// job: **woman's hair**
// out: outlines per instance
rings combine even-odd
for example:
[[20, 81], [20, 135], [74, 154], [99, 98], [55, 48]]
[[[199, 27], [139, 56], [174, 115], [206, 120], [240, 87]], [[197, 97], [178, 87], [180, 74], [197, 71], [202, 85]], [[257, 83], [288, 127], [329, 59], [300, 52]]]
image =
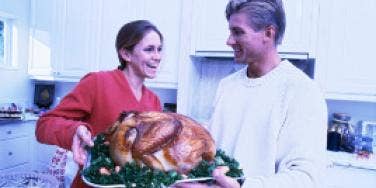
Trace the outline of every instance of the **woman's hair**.
[[125, 24], [122, 27], [119, 31], [116, 38], [116, 44], [115, 44], [120, 64], [117, 69], [123, 70], [125, 69], [127, 62], [122, 58], [120, 54], [120, 50], [123, 49], [130, 51], [133, 51], [135, 45], [137, 45], [143, 38], [147, 33], [151, 31], [155, 31], [160, 37], [161, 41], [163, 41], [163, 37], [161, 33], [157, 28], [157, 27], [150, 22], [146, 20], [137, 20]]
[[282, 0], [230, 0], [226, 8], [226, 17], [228, 21], [232, 14], [238, 13], [242, 13], [246, 14], [250, 25], [255, 31], [259, 31], [269, 26], [273, 26], [276, 30], [275, 40], [274, 38], [275, 45], [280, 44], [282, 41], [285, 30], [286, 23], [285, 16], [285, 12], [283, 6]]

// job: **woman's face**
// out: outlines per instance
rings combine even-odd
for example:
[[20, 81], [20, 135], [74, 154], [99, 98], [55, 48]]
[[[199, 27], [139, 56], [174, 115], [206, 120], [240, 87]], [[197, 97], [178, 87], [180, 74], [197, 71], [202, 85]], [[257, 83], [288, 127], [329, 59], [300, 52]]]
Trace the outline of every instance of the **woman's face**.
[[134, 75], [138, 76], [142, 78], [155, 78], [156, 76], [157, 69], [160, 63], [161, 59], [162, 43], [160, 37], [157, 32], [150, 30], [152, 31], [147, 32], [143, 38], [139, 43], [135, 45], [133, 51], [121, 50], [121, 54], [124, 59], [128, 62], [127, 68], [134, 73]]

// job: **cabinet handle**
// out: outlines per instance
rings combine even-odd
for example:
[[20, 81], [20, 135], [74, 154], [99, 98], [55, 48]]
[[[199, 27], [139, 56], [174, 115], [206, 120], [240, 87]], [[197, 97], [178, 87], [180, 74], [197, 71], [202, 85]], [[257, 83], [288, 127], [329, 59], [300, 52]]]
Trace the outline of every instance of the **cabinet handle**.
[[6, 134], [12, 134], [12, 131], [10, 130], [6, 132], [8, 133]]
[[8, 155], [11, 156], [14, 154], [12, 152], [8, 152]]

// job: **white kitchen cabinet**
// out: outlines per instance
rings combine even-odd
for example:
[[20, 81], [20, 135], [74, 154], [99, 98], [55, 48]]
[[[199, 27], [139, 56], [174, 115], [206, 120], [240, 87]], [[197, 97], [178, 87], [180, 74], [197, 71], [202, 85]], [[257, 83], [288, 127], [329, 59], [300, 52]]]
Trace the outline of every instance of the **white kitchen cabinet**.
[[51, 167], [52, 159], [58, 147], [54, 145], [50, 145], [42, 144], [38, 142], [34, 139], [33, 141], [35, 153], [33, 161], [33, 170], [40, 172], [47, 172], [49, 167]]
[[95, 1], [85, 0], [81, 1], [67, 0], [51, 0], [32, 0], [30, 14], [31, 19], [30, 30], [30, 49], [29, 74], [37, 79], [58, 80], [76, 80], [88, 72], [96, 69], [98, 50], [99, 48], [97, 44], [98, 34], [98, 25], [101, 15], [99, 9], [102, 1]]
[[[44, 2], [47, 0], [32, 0], [32, 5], [31, 14], [33, 21], [31, 27], [31, 35], [37, 40], [32, 40], [30, 47], [31, 49], [30, 74], [47, 76], [51, 79], [57, 80], [76, 81], [90, 71], [107, 70], [115, 69], [119, 64], [115, 47], [115, 39], [118, 31], [124, 23], [138, 19], [147, 19], [154, 23], [161, 31], [164, 36], [164, 52], [159, 71], [156, 78], [152, 80], [147, 80], [146, 84], [153, 87], [175, 89], [177, 86], [177, 73], [179, 50], [181, 6], [181, 1], [166, 0], [162, 1], [143, 0], [139, 1], [124, 1], [120, 0], [104, 1], [100, 0], [94, 1], [89, 0], [79, 1], [70, 0], [52, 1]], [[42, 62], [40, 57], [45, 57]], [[40, 43], [46, 44], [40, 47]], [[164, 11], [168, 7], [169, 11]]]
[[[194, 46], [191, 55], [206, 56], [222, 56], [227, 57], [232, 56], [232, 49], [226, 45], [226, 41], [229, 34], [228, 25], [225, 16], [225, 10], [228, 0], [209, 0], [203, 1], [197, 0], [193, 0], [193, 25], [194, 23], [193, 31], [195, 40], [192, 45]], [[318, 9], [319, 5], [317, 1], [313, 0], [284, 0], [284, 4], [286, 15], [286, 20], [287, 24], [284, 38], [282, 44], [277, 48], [281, 52], [299, 52], [308, 53], [312, 56], [315, 56], [315, 50], [317, 31], [317, 23]]]
[[52, 62], [56, 55], [54, 46], [55, 40], [52, 34], [57, 23], [55, 22], [57, 15], [55, 14], [56, 10], [56, 5], [55, 1], [45, 0], [31, 0], [30, 7], [30, 17], [29, 40], [29, 51], [28, 74], [37, 78], [52, 79]]
[[99, 32], [99, 40], [97, 46], [99, 50], [97, 57], [99, 59], [98, 66], [98, 70], [112, 70], [116, 68], [120, 65], [117, 54], [115, 46], [115, 42], [117, 33], [122, 26], [126, 23], [132, 20], [132, 18], [136, 11], [132, 6], [133, 1], [115, 0], [109, 1], [103, 1], [101, 10], [100, 28], [98, 28]]
[[376, 79], [375, 72], [376, 66], [374, 60], [374, 45], [376, 42], [376, 37], [374, 34], [376, 31], [376, 26], [374, 19], [376, 16], [376, 2], [373, 0], [365, 0], [357, 2], [346, 0], [327, 1], [323, 0], [321, 2], [319, 40], [320, 49], [318, 54], [319, 68], [317, 72], [321, 74], [319, 78], [321, 84], [325, 90], [329, 99], [352, 100], [376, 102]]
[[325, 177], [327, 188], [353, 188], [357, 187], [368, 188], [375, 188], [376, 186], [376, 170], [372, 170], [356, 168], [348, 166], [335, 166], [335, 165], [327, 168], [326, 176]]
[[56, 13], [57, 15], [57, 24], [56, 31], [51, 34], [56, 40], [56, 60], [53, 64], [54, 76], [58, 79], [79, 79], [87, 73], [96, 69], [98, 58], [100, 51], [100, 45], [98, 45], [101, 15], [101, 5], [102, 1], [82, 0], [78, 1], [74, 0], [66, 0], [62, 1], [56, 1], [57, 7]]
[[11, 121], [7, 122], [0, 122], [0, 172], [22, 172], [31, 171], [46, 172], [51, 163], [51, 160], [57, 148], [57, 146], [42, 144], [37, 141], [35, 135], [35, 121]]
[[284, 38], [281, 45], [277, 48], [281, 52], [305, 52], [310, 54], [308, 55], [315, 57], [316, 55], [317, 26], [319, 23], [317, 22], [318, 16], [319, 4], [317, 0], [284, 0], [284, 5], [286, 17], [286, 28]]
[[117, 0], [108, 2], [104, 0], [102, 7], [102, 18], [100, 40], [101, 52], [99, 56], [99, 70], [108, 70], [116, 68], [119, 64], [115, 47], [115, 39], [118, 31], [122, 25], [130, 21], [142, 19], [149, 20], [160, 30], [164, 37], [163, 56], [156, 78], [151, 80], [147, 80], [146, 84], [151, 87], [176, 89], [177, 85], [177, 71], [178, 67], [180, 31], [182, 2], [181, 1], [169, 0], [158, 1], [150, 0], [128, 1]]
[[33, 161], [34, 152], [33, 145], [29, 143], [31, 143], [34, 138], [34, 133], [35, 123], [31, 121], [29, 122], [24, 122], [19, 121], [15, 122], [10, 122], [8, 123], [0, 122], [0, 172], [7, 172], [17, 170], [31, 171], [33, 165], [32, 161]]
[[178, 62], [179, 55], [181, 14], [182, 5], [182, 1], [170, 0], [164, 0], [160, 1], [150, 0], [141, 0], [137, 1], [138, 9], [136, 19], [145, 19], [149, 20], [156, 25], [164, 36], [164, 40], [163, 53], [162, 59], [156, 79], [151, 80], [147, 80], [146, 85], [153, 87], [160, 87], [173, 89], [177, 88], [177, 76], [179, 61]]
[[209, 52], [219, 52], [218, 55], [221, 53], [228, 55], [232, 55], [232, 49], [226, 45], [226, 41], [229, 34], [228, 24], [225, 15], [225, 10], [228, 0], [193, 0], [193, 8], [192, 12], [193, 26], [193, 35], [192, 39], [194, 39], [193, 43], [194, 47], [191, 55], [196, 55], [203, 54]]

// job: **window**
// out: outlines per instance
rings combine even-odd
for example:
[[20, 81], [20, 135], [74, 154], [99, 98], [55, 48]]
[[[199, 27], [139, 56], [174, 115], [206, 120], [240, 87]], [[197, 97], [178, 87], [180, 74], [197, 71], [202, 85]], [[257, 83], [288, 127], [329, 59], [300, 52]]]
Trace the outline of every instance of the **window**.
[[2, 20], [0, 20], [0, 65], [4, 64], [4, 21]]
[[13, 51], [14, 44], [12, 43], [16, 40], [13, 38], [14, 34], [13, 27], [13, 23], [14, 19], [10, 16], [6, 14], [0, 12], [0, 68], [14, 68], [15, 64], [13, 56], [14, 50]]

